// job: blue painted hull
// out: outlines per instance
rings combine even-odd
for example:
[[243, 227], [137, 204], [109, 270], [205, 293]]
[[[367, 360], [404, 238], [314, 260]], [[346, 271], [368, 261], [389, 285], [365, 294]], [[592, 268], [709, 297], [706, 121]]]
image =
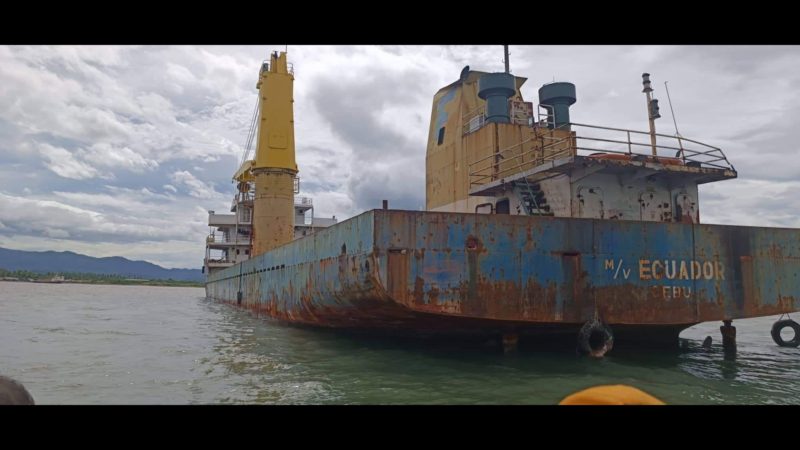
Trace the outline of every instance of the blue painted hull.
[[597, 316], [619, 330], [660, 330], [671, 336], [694, 323], [780, 314], [800, 310], [800, 230], [771, 228], [499, 215], [373, 210], [272, 250], [246, 262], [209, 276], [206, 286], [207, 297], [247, 307], [257, 313], [288, 322], [340, 328], [462, 334], [515, 330], [524, 333], [575, 331], [576, 327]]

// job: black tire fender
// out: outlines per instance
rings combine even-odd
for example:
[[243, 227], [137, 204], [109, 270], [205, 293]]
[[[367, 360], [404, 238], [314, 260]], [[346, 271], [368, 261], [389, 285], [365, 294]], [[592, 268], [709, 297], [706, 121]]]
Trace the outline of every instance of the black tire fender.
[[[771, 331], [771, 335], [776, 344], [783, 347], [796, 347], [800, 346], [800, 324], [793, 320], [789, 319], [781, 320], [774, 323]], [[794, 332], [794, 338], [789, 341], [785, 341], [781, 336], [781, 331], [786, 327], [791, 327]]]
[[614, 339], [613, 334], [609, 326], [596, 319], [584, 324], [578, 334], [578, 349], [580, 353], [586, 354], [598, 358], [602, 357], [613, 348]]

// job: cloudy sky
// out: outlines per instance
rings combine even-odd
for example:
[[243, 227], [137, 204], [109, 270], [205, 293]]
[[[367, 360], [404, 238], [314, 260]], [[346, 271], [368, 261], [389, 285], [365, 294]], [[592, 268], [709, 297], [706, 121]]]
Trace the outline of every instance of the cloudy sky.
[[[69, 250], [94, 256], [119, 256], [150, 261], [168, 267], [201, 267], [208, 210], [227, 211], [234, 188], [230, 178], [241, 158], [256, 97], [255, 85], [261, 61], [283, 44], [263, 46], [173, 47], [140, 46], [0, 47], [0, 247], [28, 250]], [[668, 82], [681, 135], [723, 148], [739, 173], [739, 179], [701, 186], [701, 220], [707, 223], [800, 227], [800, 117], [800, 46], [510, 46], [512, 73], [529, 78], [522, 91], [526, 99], [536, 101], [536, 91], [546, 81], [575, 82], [579, 99], [570, 112], [573, 122], [647, 130], [645, 102], [641, 89], [641, 72], [650, 72], [663, 117], [657, 123], [659, 132], [673, 134], [674, 130], [663, 83]], [[502, 71], [502, 46], [327, 46], [289, 46], [289, 58], [295, 68], [295, 126], [302, 195], [314, 197], [317, 215], [343, 219], [375, 207], [386, 197], [393, 208], [421, 209], [424, 205], [425, 151], [432, 96], [441, 87], [455, 81], [466, 64], [475, 70]]]

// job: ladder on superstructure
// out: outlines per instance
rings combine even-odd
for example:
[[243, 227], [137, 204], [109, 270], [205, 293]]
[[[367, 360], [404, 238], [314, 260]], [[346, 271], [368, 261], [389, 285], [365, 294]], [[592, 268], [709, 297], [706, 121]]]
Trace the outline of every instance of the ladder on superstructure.
[[522, 177], [520, 181], [515, 182], [515, 186], [519, 188], [520, 200], [528, 215], [549, 216], [554, 216], [539, 183], [530, 184], [527, 179], [527, 177]]

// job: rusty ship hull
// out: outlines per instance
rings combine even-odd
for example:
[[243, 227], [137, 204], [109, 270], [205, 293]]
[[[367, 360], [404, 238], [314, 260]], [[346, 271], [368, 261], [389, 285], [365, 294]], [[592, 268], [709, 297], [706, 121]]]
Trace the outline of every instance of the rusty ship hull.
[[475, 335], [511, 332], [527, 335], [566, 333], [573, 337], [580, 326], [597, 316], [612, 327], [617, 337], [670, 341], [682, 330], [700, 322], [765, 316], [796, 311], [800, 305], [800, 230], [773, 228], [680, 223], [597, 220], [593, 219], [385, 210], [372, 210], [208, 276], [206, 296], [249, 309], [257, 314], [292, 323], [344, 329], [425, 335]]

